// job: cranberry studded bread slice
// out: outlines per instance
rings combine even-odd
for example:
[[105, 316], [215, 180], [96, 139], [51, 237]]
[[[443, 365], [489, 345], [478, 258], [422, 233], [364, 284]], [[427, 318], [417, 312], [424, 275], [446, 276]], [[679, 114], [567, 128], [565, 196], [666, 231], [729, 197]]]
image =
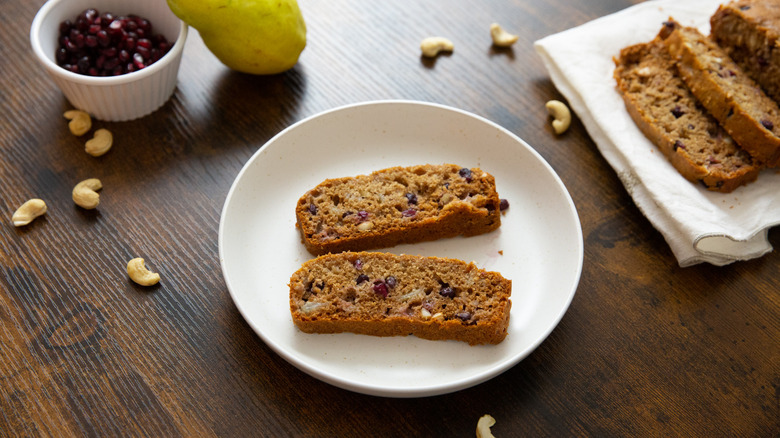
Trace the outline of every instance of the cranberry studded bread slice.
[[693, 182], [701, 181], [707, 189], [726, 193], [756, 179], [760, 170], [745, 151], [738, 147], [728, 134], [721, 129], [716, 120], [704, 110], [677, 74], [673, 61], [659, 36], [650, 42], [626, 47], [615, 60], [616, 66], [614, 74], [618, 89], [633, 120], [649, 140], [654, 143], [683, 177]]
[[499, 344], [507, 334], [511, 304], [511, 281], [497, 273], [479, 269], [474, 264], [452, 259], [371, 252], [344, 252], [321, 256], [306, 262], [290, 279], [290, 308], [294, 324], [304, 333], [336, 333], [347, 332], [378, 336], [402, 336], [411, 335], [430, 340], [453, 340], [476, 344]]
[[296, 205], [296, 226], [301, 232], [302, 241], [309, 252], [315, 255], [387, 247], [403, 243], [411, 243], [461, 235], [472, 236], [492, 231], [500, 226], [500, 201], [496, 189], [494, 177], [478, 168], [462, 168], [453, 164], [433, 165], [428, 164], [409, 167], [396, 167], [380, 170], [367, 175], [326, 180], [304, 194]]
[[711, 28], [711, 36], [726, 52], [752, 79], [756, 81], [771, 98], [780, 104], [780, 0], [738, 0], [720, 6], [710, 20]]
[[760, 87], [711, 39], [703, 35], [696, 28], [684, 27], [670, 20], [666, 27], [669, 31], [664, 40], [668, 50], [677, 63], [678, 71], [684, 82], [706, 109], [712, 114], [739, 145], [750, 153], [757, 162], [773, 167], [780, 165], [780, 109], [776, 103], [764, 93]]

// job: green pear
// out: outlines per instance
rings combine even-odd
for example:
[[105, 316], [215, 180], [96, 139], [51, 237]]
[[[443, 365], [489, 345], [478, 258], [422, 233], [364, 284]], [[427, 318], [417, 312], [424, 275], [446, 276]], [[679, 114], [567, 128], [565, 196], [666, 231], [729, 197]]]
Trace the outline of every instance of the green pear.
[[294, 67], [306, 44], [306, 26], [296, 0], [167, 0], [170, 9], [183, 21], [197, 30], [208, 48], [220, 61], [230, 68], [242, 72], [261, 75], [280, 73]]

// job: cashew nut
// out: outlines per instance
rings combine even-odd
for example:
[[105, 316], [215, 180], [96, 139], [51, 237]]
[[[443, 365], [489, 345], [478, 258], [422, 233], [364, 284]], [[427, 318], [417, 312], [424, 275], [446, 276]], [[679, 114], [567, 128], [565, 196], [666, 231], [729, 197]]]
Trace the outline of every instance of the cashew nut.
[[74, 188], [72, 192], [72, 198], [75, 204], [85, 209], [93, 209], [97, 207], [99, 203], [99, 195], [96, 191], [102, 189], [102, 184], [100, 180], [95, 178], [91, 178], [80, 182]]
[[160, 280], [160, 274], [149, 271], [145, 266], [144, 258], [135, 258], [129, 261], [127, 265], [127, 273], [131, 280], [142, 286], [151, 286], [157, 284]]
[[495, 438], [493, 434], [491, 433], [490, 428], [494, 425], [496, 421], [492, 416], [488, 415], [483, 415], [478, 421], [476, 430], [476, 434], [477, 438]]
[[493, 23], [490, 27], [490, 31], [493, 42], [494, 45], [500, 47], [508, 47], [515, 43], [519, 39], [518, 35], [511, 34], [506, 31], [497, 23]]
[[368, 222], [364, 222], [360, 223], [357, 227], [357, 230], [361, 232], [365, 232], [369, 231], [373, 228], [374, 224], [370, 221], [366, 221]]
[[84, 111], [76, 110], [70, 110], [63, 113], [64, 117], [70, 120], [68, 125], [71, 133], [77, 136], [83, 135], [91, 129], [92, 121], [90, 115]]
[[441, 37], [429, 37], [424, 39], [423, 39], [420, 46], [423, 56], [428, 57], [436, 57], [439, 53], [443, 51], [452, 52], [454, 49], [454, 44], [448, 39]]
[[112, 133], [106, 129], [99, 129], [95, 131], [93, 138], [87, 141], [85, 145], [85, 151], [91, 156], [98, 157], [106, 153], [112, 147], [113, 139]]
[[562, 102], [555, 100], [551, 100], [545, 104], [549, 114], [555, 119], [551, 123], [556, 134], [561, 134], [567, 130], [571, 122], [571, 114], [567, 106]]
[[27, 225], [32, 222], [36, 218], [47, 212], [47, 207], [44, 201], [40, 199], [30, 199], [20, 206], [15, 212], [12, 217], [13, 226], [19, 227]]

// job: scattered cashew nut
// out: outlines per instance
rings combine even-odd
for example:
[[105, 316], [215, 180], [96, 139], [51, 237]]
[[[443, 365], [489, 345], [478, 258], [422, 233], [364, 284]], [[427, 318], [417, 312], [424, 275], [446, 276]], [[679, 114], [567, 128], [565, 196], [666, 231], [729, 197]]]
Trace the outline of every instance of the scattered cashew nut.
[[27, 225], [32, 222], [36, 218], [47, 212], [47, 207], [44, 201], [40, 199], [30, 199], [20, 206], [15, 212], [12, 217], [13, 226], [19, 227]]
[[85, 209], [93, 209], [97, 207], [99, 203], [99, 195], [96, 191], [102, 189], [102, 184], [100, 180], [95, 178], [91, 178], [80, 182], [75, 186], [72, 192], [72, 198], [75, 204]]
[[129, 261], [127, 265], [127, 273], [131, 280], [142, 286], [151, 286], [156, 284], [160, 281], [160, 277], [159, 273], [155, 273], [150, 271], [146, 268], [144, 259], [139, 257], [140, 258], [135, 258]]
[[571, 122], [571, 113], [567, 106], [562, 102], [555, 100], [551, 100], [545, 104], [549, 114], [555, 119], [551, 123], [556, 134], [561, 134], [567, 130]]
[[454, 49], [454, 44], [449, 39], [441, 37], [429, 37], [424, 39], [423, 39], [420, 46], [423, 56], [428, 57], [436, 57], [439, 53], [443, 51], [452, 52]]
[[493, 23], [490, 27], [490, 31], [493, 42], [494, 45], [500, 47], [508, 47], [515, 43], [519, 38], [520, 36], [509, 33], [502, 28], [499, 24]]
[[112, 147], [113, 139], [112, 133], [108, 130], [102, 128], [95, 131], [93, 138], [87, 141], [85, 145], [85, 151], [90, 155], [94, 157], [98, 157], [106, 153]]
[[477, 438], [495, 438], [493, 434], [491, 433], [490, 428], [494, 425], [496, 421], [492, 416], [488, 415], [483, 415], [478, 421], [476, 430], [476, 434]]
[[70, 121], [68, 125], [71, 133], [77, 136], [83, 135], [91, 129], [92, 123], [91, 117], [88, 113], [78, 110], [69, 110], [64, 113], [63, 116]]

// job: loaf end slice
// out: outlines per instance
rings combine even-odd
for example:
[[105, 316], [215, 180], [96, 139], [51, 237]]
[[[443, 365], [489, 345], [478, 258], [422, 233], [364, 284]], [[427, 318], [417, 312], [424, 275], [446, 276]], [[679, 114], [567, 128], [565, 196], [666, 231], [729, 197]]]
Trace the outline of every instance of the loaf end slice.
[[296, 227], [300, 230], [302, 242], [309, 252], [315, 255], [345, 251], [355, 251], [390, 247], [404, 243], [412, 243], [462, 235], [471, 236], [489, 232], [501, 226], [500, 203], [494, 177], [478, 168], [465, 168], [452, 164], [433, 165], [427, 164], [408, 167], [396, 167], [380, 170], [370, 174], [326, 180], [304, 194], [296, 205]]
[[780, 0], [737, 0], [720, 6], [710, 20], [712, 37], [726, 52], [752, 79], [756, 81], [771, 98], [780, 104]]
[[629, 114], [642, 132], [666, 157], [680, 174], [691, 182], [700, 182], [709, 190], [727, 193], [742, 185], [756, 180], [761, 168], [754, 164], [749, 154], [738, 146], [711, 115], [706, 112], [678, 75], [672, 59], [659, 35], [652, 41], [624, 48], [615, 60], [614, 77]]
[[506, 338], [510, 315], [512, 282], [499, 274], [477, 268], [474, 264], [452, 259], [371, 252], [345, 252], [337, 254], [327, 254], [305, 262], [290, 278], [290, 309], [294, 324], [304, 333], [336, 333], [347, 332], [378, 336], [402, 336], [411, 335], [430, 340], [454, 340], [475, 344], [498, 344]]
[[713, 40], [700, 33], [696, 28], [682, 26], [670, 19], [666, 27], [669, 31], [664, 41], [677, 66], [680, 76], [691, 91], [702, 104], [719, 122], [738, 144], [750, 153], [757, 162], [773, 167], [780, 165], [780, 108]]

